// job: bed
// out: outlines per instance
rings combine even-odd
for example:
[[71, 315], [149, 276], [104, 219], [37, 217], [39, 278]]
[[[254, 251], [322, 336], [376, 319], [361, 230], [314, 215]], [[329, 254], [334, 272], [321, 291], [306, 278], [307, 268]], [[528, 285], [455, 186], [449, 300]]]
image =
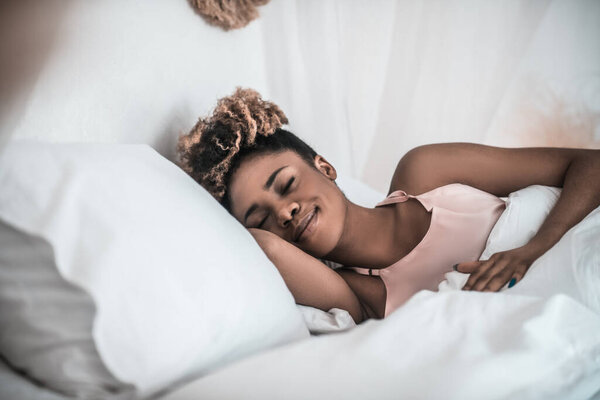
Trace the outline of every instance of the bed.
[[[460, 292], [467, 276], [456, 272], [449, 273], [437, 292], [421, 291], [384, 320], [371, 320], [344, 332], [299, 342], [248, 359], [184, 386], [166, 397], [172, 399], [213, 398], [217, 399], [252, 398], [356, 398], [454, 398], [458, 399], [495, 398], [554, 398], [558, 399], [598, 398], [600, 381], [598, 369], [600, 290], [598, 245], [600, 241], [600, 207], [564, 236], [558, 244], [534, 263], [528, 274], [514, 291], [505, 290], [501, 293]], [[491, 234], [481, 259], [486, 259], [496, 251], [515, 247], [532, 235], [530, 229], [540, 223], [559, 192], [556, 188], [532, 186], [510, 195], [507, 208]]]
[[[600, 399], [600, 207], [589, 214], [534, 264], [523, 280], [513, 288], [494, 294], [460, 291], [466, 275], [449, 272], [437, 292], [421, 291], [384, 320], [369, 320], [357, 326], [345, 309], [320, 310], [296, 304], [280, 275], [248, 233], [173, 162], [175, 139], [237, 85], [250, 86], [281, 105], [292, 122], [291, 129], [317, 148], [339, 169], [338, 185], [352, 201], [369, 208], [385, 197], [390, 162], [421, 141], [470, 141], [497, 144], [524, 126], [545, 126], [541, 119], [514, 120], [531, 92], [523, 91], [530, 76], [543, 77], [570, 104], [580, 105], [592, 118], [600, 107], [595, 97], [577, 89], [580, 81], [593, 89], [600, 64], [597, 53], [588, 51], [598, 29], [598, 3], [553, 1], [519, 8], [519, 1], [501, 9], [492, 5], [481, 6], [481, 23], [462, 31], [457, 28], [473, 15], [433, 5], [378, 2], [372, 9], [356, 3], [291, 2], [288, 8], [275, 1], [261, 8], [261, 17], [242, 30], [225, 33], [207, 25], [184, 2], [156, 3], [111, 1], [101, 3], [71, 2], [50, 59], [8, 131], [0, 163], [0, 398], [42, 399], [93, 398], [126, 399], [308, 399], [446, 398], [451, 399]], [[384, 79], [386, 69], [400, 62], [389, 48], [409, 49], [397, 24], [410, 16], [424, 15], [423, 26], [434, 27], [438, 17], [446, 21], [450, 32], [484, 32], [507, 57], [495, 76], [475, 76], [490, 85], [487, 92], [467, 85], [458, 102], [449, 92], [429, 92], [437, 78], [458, 83], [472, 72], [494, 70], [492, 53], [476, 45], [469, 54], [478, 55], [470, 68], [424, 69], [416, 74], [415, 98], [395, 97], [408, 82]], [[560, 189], [534, 185], [509, 194], [507, 207], [489, 237], [481, 259], [528, 241], [560, 195]], [[598, 127], [581, 118], [579, 136], [554, 136], [551, 145], [595, 146]], [[528, 51], [495, 38], [493, 30], [505, 28], [531, 46]], [[352, 37], [364, 58], [347, 71], [342, 66], [354, 59], [347, 37]], [[444, 44], [433, 40], [434, 48], [423, 43], [423, 63]], [[546, 62], [561, 51], [574, 55], [567, 64]], [[563, 28], [567, 33], [551, 52], [544, 46]], [[517, 18], [524, 24], [503, 26], [494, 13]], [[380, 43], [372, 48], [353, 26], [359, 26]], [[319, 34], [328, 39], [312, 53], [308, 49]], [[549, 145], [542, 136], [530, 136], [532, 145]], [[340, 53], [328, 52], [330, 44], [340, 44]], [[328, 61], [320, 70], [309, 60]], [[391, 106], [403, 105], [401, 113], [389, 113]], [[373, 64], [363, 65], [371, 48]], [[290, 28], [278, 37], [282, 23]], [[317, 28], [308, 30], [307, 17]]]
[[[26, 376], [69, 395], [92, 397], [102, 388], [101, 397], [186, 399], [191, 398], [394, 398], [399, 395], [418, 398], [594, 398], [600, 387], [600, 207], [593, 211], [534, 263], [519, 285], [499, 293], [461, 292], [467, 275], [449, 272], [437, 292], [422, 291], [384, 320], [368, 320], [357, 327], [346, 310], [333, 309], [326, 311], [296, 304], [277, 271], [244, 228], [182, 170], [146, 145], [58, 144], [16, 140], [8, 144], [0, 160], [0, 182], [5, 189], [0, 196], [0, 236], [3, 246], [0, 292], [3, 356]], [[533, 236], [560, 194], [560, 188], [533, 185], [508, 195], [506, 208], [490, 234], [481, 258], [524, 244]], [[355, 180], [343, 177], [337, 182], [349, 198], [364, 205], [380, 196]]]

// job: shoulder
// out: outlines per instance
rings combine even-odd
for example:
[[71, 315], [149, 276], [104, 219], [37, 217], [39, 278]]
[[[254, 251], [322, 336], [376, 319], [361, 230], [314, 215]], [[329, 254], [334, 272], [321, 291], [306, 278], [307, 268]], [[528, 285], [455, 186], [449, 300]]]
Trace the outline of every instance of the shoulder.
[[402, 190], [410, 194], [416, 195], [424, 193], [434, 189], [447, 183], [439, 181], [434, 173], [432, 173], [431, 168], [437, 155], [447, 150], [442, 144], [429, 144], [416, 147], [407, 152], [399, 161], [391, 180], [388, 195], [394, 191], [398, 190]]
[[456, 142], [454, 143], [438, 143], [419, 146], [406, 153], [399, 162], [390, 184], [390, 193], [396, 190], [403, 190], [410, 194], [418, 195], [452, 183], [461, 183], [501, 197], [520, 189], [535, 184], [562, 187], [566, 171], [573, 160], [580, 157], [597, 157], [598, 150], [544, 147], [506, 148], [474, 143]]

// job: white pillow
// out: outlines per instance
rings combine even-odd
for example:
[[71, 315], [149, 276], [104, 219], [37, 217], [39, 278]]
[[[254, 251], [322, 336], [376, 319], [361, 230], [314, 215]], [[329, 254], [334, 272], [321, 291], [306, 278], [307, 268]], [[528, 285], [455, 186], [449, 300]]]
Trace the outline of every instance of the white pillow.
[[[505, 199], [506, 207], [490, 232], [486, 241], [486, 246], [478, 260], [487, 260], [495, 253], [520, 247], [528, 243], [531, 238], [535, 235], [558, 199], [562, 190], [561, 188], [539, 185], [532, 185], [511, 193]], [[461, 290], [469, 278], [469, 274], [453, 271], [445, 274], [446, 280], [442, 281], [438, 287], [438, 291]], [[523, 281], [530, 281], [531, 272], [539, 263], [539, 258], [531, 267], [521, 282], [516, 287], [511, 289], [510, 293], [514, 293], [523, 287]], [[505, 290], [509, 287], [507, 283], [501, 290]]]
[[64, 278], [84, 289], [94, 299], [97, 311], [93, 332], [97, 349], [107, 367], [118, 379], [135, 385], [142, 396], [151, 395], [173, 383], [206, 373], [219, 366], [264, 349], [308, 337], [308, 332], [292, 296], [278, 272], [248, 232], [210, 195], [179, 168], [145, 145], [50, 144], [31, 142], [15, 142], [8, 145], [0, 157], [0, 218], [18, 229], [45, 238], [53, 248], [57, 268]]
[[[509, 289], [505, 286], [502, 290], [511, 295], [523, 295], [549, 298], [559, 293], [564, 294], [596, 311], [600, 311], [600, 254], [598, 244], [600, 240], [600, 206], [593, 210], [578, 223], [567, 231], [555, 245], [534, 261], [524, 276], [516, 285]], [[520, 247], [528, 243], [537, 232], [559, 199], [562, 188], [540, 185], [532, 185], [509, 194], [507, 201], [506, 208], [494, 226], [488, 238], [480, 260], [487, 260], [495, 253]], [[446, 274], [446, 280], [440, 283], [439, 291], [461, 290], [470, 275], [452, 271]]]
[[560, 196], [562, 188], [540, 185], [532, 185], [517, 191], [510, 193], [506, 201], [506, 208], [491, 231], [486, 243], [486, 247], [480, 258], [486, 260], [494, 253], [523, 246], [535, 235]]
[[[92, 335], [92, 330], [95, 313], [93, 300], [84, 291], [64, 280], [58, 272], [52, 248], [44, 239], [19, 231], [0, 220], [0, 354], [7, 364], [28, 379], [65, 396], [86, 399], [122, 400], [135, 398], [135, 388], [119, 381], [107, 370], [98, 353]], [[19, 396], [0, 393], [0, 399], [11, 398], [31, 398], [32, 396]]]
[[298, 304], [297, 306], [301, 312], [311, 335], [318, 335], [343, 331], [348, 330], [357, 326], [352, 317], [347, 310], [336, 308], [331, 308], [328, 312], [312, 307]]

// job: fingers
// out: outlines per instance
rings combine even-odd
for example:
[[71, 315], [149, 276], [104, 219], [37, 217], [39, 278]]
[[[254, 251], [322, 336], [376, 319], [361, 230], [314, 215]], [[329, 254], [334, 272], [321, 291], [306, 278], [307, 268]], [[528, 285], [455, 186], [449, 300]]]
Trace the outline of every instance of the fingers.
[[509, 281], [513, 271], [507, 267], [507, 263], [500, 260], [496, 260], [491, 262], [490, 266], [487, 270], [480, 274], [471, 287], [471, 290], [480, 291], [497, 291]]
[[471, 290], [487, 292], [497, 292], [508, 284], [507, 288], [513, 287], [516, 283], [522, 279], [526, 271], [524, 268], [518, 268], [514, 270], [506, 263], [496, 262], [492, 267], [488, 268], [486, 272], [480, 274], [466, 290]]
[[510, 288], [522, 280], [527, 270], [527, 268], [517, 268], [517, 270], [513, 273], [510, 282], [509, 280], [508, 288]]
[[482, 262], [480, 261], [473, 261], [471, 262], [465, 262], [457, 264], [454, 265], [453, 268], [455, 271], [468, 274], [471, 273], [476, 270]]
[[508, 283], [506, 282], [510, 282], [512, 278], [512, 272], [508, 270], [503, 270], [499, 273], [498, 273], [489, 279], [485, 284], [481, 285], [475, 285], [473, 290], [478, 290], [486, 292], [494, 292], [498, 291]]
[[[481, 281], [487, 282], [491, 269], [494, 265], [494, 260], [490, 259], [491, 260], [466, 263], [460, 263], [459, 268], [463, 265], [467, 264], [467, 268], [462, 268], [462, 270], [466, 270], [468, 268], [473, 270], [473, 271], [465, 284], [462, 289], [465, 290], [472, 290], [474, 287], [474, 285]], [[478, 264], [474, 268], [469, 264], [476, 263]]]
[[457, 264], [455, 270], [471, 274], [462, 289], [465, 290], [486, 291], [487, 292], [498, 291], [508, 284], [508, 288], [512, 287], [523, 278], [531, 263], [530, 259], [523, 255], [520, 249], [516, 249], [504, 252], [494, 253], [487, 261], [476, 261], [461, 263]]

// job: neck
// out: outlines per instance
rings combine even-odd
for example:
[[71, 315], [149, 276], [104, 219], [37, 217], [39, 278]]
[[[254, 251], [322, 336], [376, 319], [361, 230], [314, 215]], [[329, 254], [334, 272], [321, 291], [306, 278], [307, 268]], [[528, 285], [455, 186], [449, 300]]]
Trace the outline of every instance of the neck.
[[383, 268], [391, 264], [389, 260], [397, 243], [394, 226], [398, 220], [394, 207], [364, 208], [347, 200], [345, 223], [342, 234], [334, 249], [322, 258], [349, 266], [379, 268]]

